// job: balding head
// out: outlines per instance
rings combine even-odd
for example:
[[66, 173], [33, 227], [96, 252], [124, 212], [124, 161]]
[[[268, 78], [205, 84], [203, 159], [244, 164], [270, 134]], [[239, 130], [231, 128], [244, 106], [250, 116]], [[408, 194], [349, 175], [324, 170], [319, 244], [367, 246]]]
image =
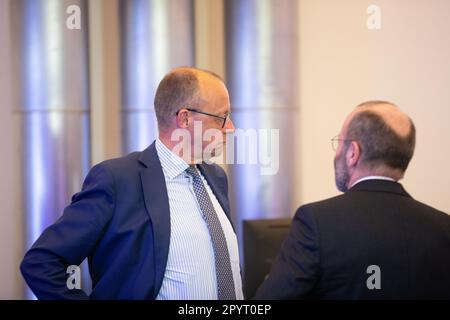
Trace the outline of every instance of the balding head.
[[171, 126], [171, 121], [173, 121], [175, 114], [179, 109], [197, 105], [201, 102], [202, 93], [212, 84], [219, 85], [224, 85], [222, 79], [215, 73], [205, 70], [189, 67], [180, 67], [174, 69], [165, 76], [160, 83], [157, 89], [155, 97], [154, 105], [160, 131], [167, 129]]
[[369, 168], [385, 167], [393, 169], [398, 169], [404, 172], [407, 168], [410, 161], [413, 155], [415, 144], [415, 129], [414, 125], [408, 116], [392, 103], [384, 101], [369, 101], [361, 104], [350, 114], [345, 123], [343, 129], [343, 134], [346, 139], [357, 141], [361, 149], [361, 162]]
[[360, 112], [365, 111], [370, 111], [378, 115], [386, 124], [386, 125], [400, 137], [405, 138], [411, 133], [412, 123], [408, 116], [401, 111], [397, 106], [389, 102], [381, 101], [369, 101], [359, 105], [356, 110]]

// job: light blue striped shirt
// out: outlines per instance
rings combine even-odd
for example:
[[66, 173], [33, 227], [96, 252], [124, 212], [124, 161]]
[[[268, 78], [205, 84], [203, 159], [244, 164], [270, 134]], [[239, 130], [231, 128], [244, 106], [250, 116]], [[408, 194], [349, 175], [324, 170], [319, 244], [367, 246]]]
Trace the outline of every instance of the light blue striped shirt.
[[[161, 288], [157, 296], [156, 300], [217, 300], [217, 283], [215, 271], [215, 264], [213, 247], [206, 223], [203, 218], [194, 192], [192, 179], [185, 171], [188, 167], [187, 163], [168, 149], [158, 138], [156, 144], [157, 153], [160, 160], [165, 178], [169, 201], [171, 229], [169, 251], [167, 265]], [[242, 284], [240, 272], [239, 257], [237, 239], [230, 222], [203, 175], [199, 172], [203, 182], [217, 214], [225, 235], [229, 251], [237, 299], [243, 300]]]

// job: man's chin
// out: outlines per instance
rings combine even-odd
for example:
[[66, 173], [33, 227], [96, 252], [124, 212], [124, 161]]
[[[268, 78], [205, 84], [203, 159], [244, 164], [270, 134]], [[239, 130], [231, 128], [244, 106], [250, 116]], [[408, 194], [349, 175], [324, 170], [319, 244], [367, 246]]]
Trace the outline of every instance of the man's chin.
[[[220, 162], [222, 161], [219, 159], [218, 158], [222, 156], [223, 152], [223, 148], [221, 147], [213, 149], [209, 152], [205, 152], [202, 157], [203, 161], [207, 163]], [[213, 160], [216, 159], [216, 161]]]

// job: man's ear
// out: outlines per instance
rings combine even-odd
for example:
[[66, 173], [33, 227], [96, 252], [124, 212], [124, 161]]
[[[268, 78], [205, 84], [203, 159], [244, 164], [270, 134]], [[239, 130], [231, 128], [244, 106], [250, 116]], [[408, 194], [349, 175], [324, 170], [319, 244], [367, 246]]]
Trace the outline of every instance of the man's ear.
[[188, 128], [189, 124], [189, 115], [188, 110], [184, 109], [181, 109], [178, 113], [176, 119], [178, 129], [179, 128]]
[[356, 167], [361, 157], [361, 149], [357, 141], [351, 141], [346, 153], [346, 159], [347, 165], [349, 168]]

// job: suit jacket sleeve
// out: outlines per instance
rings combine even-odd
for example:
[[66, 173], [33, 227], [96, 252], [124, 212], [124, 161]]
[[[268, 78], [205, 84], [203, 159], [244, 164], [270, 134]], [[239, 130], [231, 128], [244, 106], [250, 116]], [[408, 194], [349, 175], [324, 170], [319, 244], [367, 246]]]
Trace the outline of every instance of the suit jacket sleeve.
[[22, 274], [30, 288], [39, 299], [87, 299], [88, 297], [84, 291], [76, 289], [68, 289], [66, 283], [69, 276], [66, 272], [69, 265], [79, 265], [92, 251], [112, 216], [115, 202], [113, 177], [106, 167], [100, 164], [94, 167], [89, 173], [83, 185], [82, 191], [73, 196], [71, 204], [65, 208], [63, 215], [52, 225], [45, 230], [25, 255], [20, 267]]
[[296, 299], [307, 298], [317, 283], [319, 272], [319, 257], [318, 234], [314, 219], [308, 207], [302, 206], [296, 213], [293, 219], [291, 229], [279, 252], [268, 277], [258, 289], [256, 294], [255, 299]]

